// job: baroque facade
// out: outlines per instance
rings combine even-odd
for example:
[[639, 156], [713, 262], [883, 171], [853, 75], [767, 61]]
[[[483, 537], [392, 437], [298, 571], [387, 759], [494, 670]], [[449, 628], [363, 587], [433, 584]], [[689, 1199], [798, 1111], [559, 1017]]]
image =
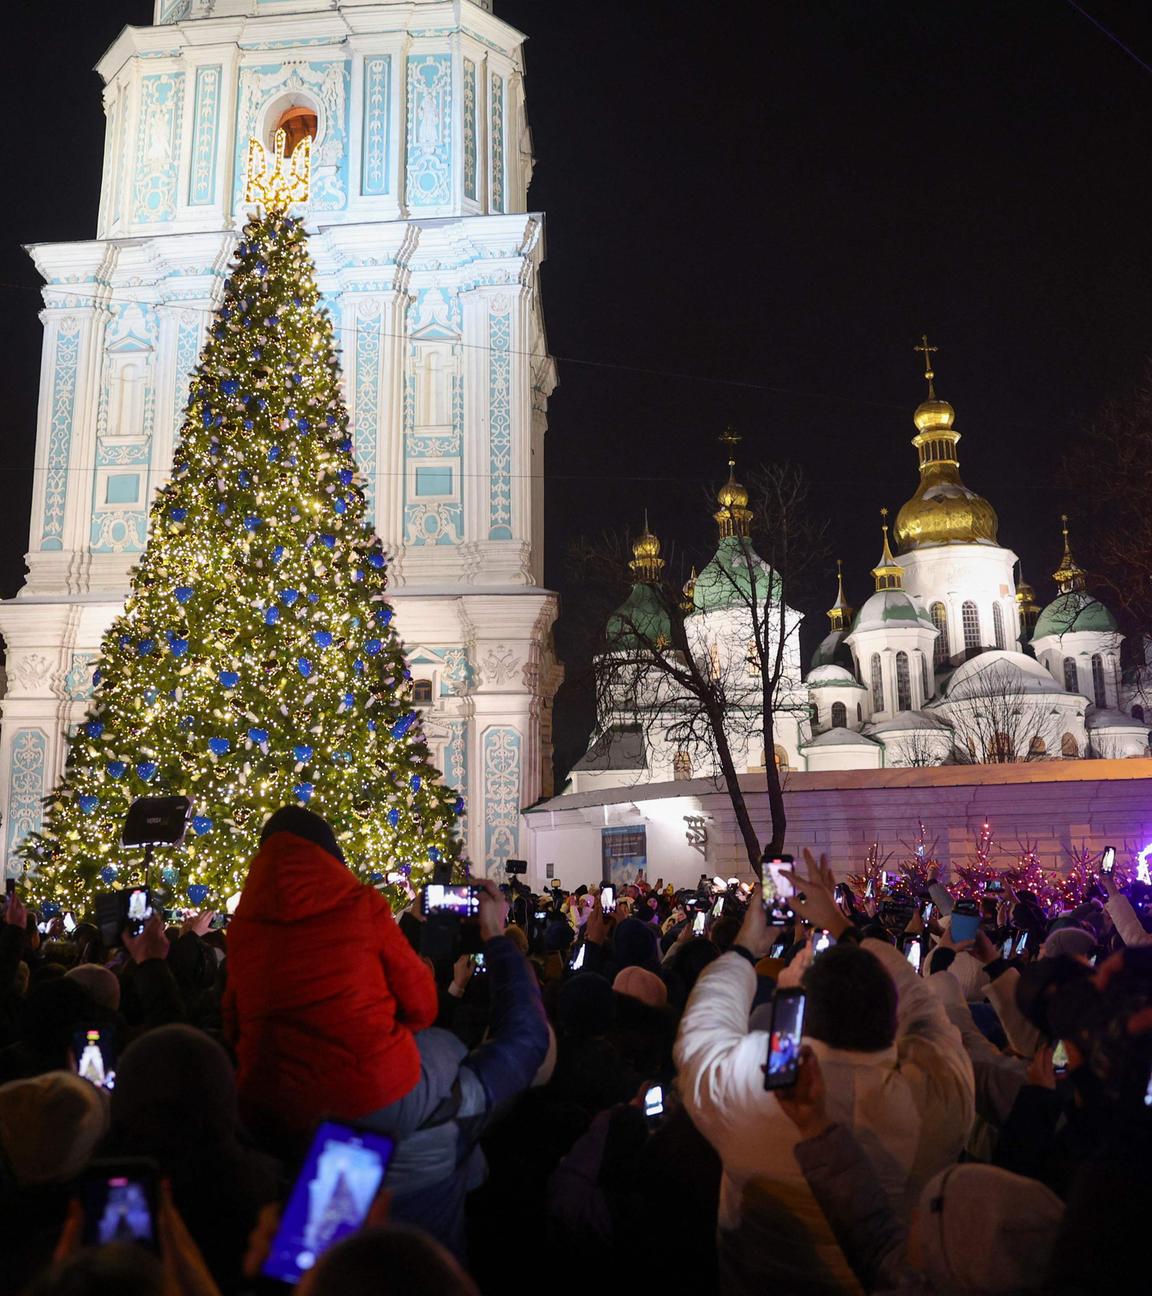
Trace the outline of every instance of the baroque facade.
[[40, 824], [40, 802], [63, 771], [65, 731], [80, 720], [92, 695], [91, 671], [102, 633], [126, 596], [130, 569], [145, 545], [149, 499], [168, 473], [193, 368], [246, 214], [242, 196], [248, 139], [313, 136], [313, 189], [305, 214], [322, 290], [340, 342], [348, 403], [376, 527], [390, 556], [390, 584], [430, 745], [445, 776], [467, 798], [467, 853], [491, 873], [521, 852], [521, 809], [551, 787], [551, 704], [562, 674], [551, 649], [556, 597], [543, 587], [543, 440], [555, 369], [547, 352], [539, 294], [544, 219], [526, 207], [533, 162], [524, 100], [523, 36], [493, 15], [488, 0], [157, 0], [153, 26], [127, 28], [100, 62], [108, 127], [97, 238], [30, 248], [44, 281], [44, 342], [28, 574], [20, 595], [0, 606], [8, 672], [0, 761], [4, 853]]
[[[774, 757], [781, 768], [801, 772], [1032, 762], [1051, 759], [1141, 757], [1149, 754], [1149, 726], [1145, 716], [1152, 666], [1121, 674], [1122, 636], [1112, 612], [1086, 590], [1086, 577], [1072, 555], [1066, 518], [1056, 597], [1041, 610], [1031, 587], [1016, 579], [1017, 557], [998, 541], [998, 518], [991, 504], [966, 486], [960, 476], [954, 408], [936, 396], [930, 346], [923, 340], [928, 397], [913, 413], [921, 481], [896, 517], [894, 555], [884, 508], [880, 560], [872, 571], [875, 590], [857, 613], [848, 605], [840, 578], [827, 632], [799, 684], [798, 614], [785, 610], [788, 662], [776, 699], [779, 741]], [[663, 727], [628, 700], [608, 698], [588, 751], [572, 770], [571, 792], [716, 776], [708, 743], [677, 744], [674, 707]], [[746, 597], [718, 601], [697, 599], [685, 622], [692, 654], [701, 662], [750, 641], [754, 626]], [[636, 544], [636, 585], [615, 619], [646, 626], [651, 643], [658, 571], [640, 561], [659, 548], [647, 531]], [[767, 754], [746, 739], [750, 727], [737, 706], [728, 735], [743, 775], [760, 769]], [[779, 576], [765, 567], [761, 606], [784, 599]], [[662, 685], [633, 687], [632, 697], [650, 700]], [[721, 514], [732, 512], [731, 483], [720, 494]], [[609, 626], [608, 645], [618, 638], [618, 627]], [[735, 507], [747, 507], [746, 491]]]

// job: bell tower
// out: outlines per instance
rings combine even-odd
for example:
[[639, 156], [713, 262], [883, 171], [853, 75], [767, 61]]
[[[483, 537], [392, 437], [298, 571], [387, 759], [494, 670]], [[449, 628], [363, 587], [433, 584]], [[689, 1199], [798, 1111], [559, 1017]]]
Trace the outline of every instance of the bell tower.
[[243, 187], [248, 140], [312, 136], [312, 196], [305, 214], [322, 287], [339, 338], [356, 450], [381, 538], [390, 554], [392, 593], [430, 743], [446, 778], [466, 797], [468, 854], [492, 873], [521, 852], [519, 810], [550, 789], [552, 700], [562, 674], [550, 647], [557, 599], [543, 587], [543, 437], [555, 372], [546, 345], [539, 293], [544, 217], [527, 209], [533, 159], [524, 98], [523, 37], [478, 0], [156, 0], [153, 26], [126, 28], [100, 62], [107, 130], [97, 237], [87, 242], [35, 245], [29, 250], [44, 278], [44, 342], [33, 510], [25, 587], [0, 607], [10, 677], [0, 736], [0, 798], [5, 852], [39, 824], [40, 803], [62, 771], [64, 731], [85, 713], [99, 637], [125, 597], [130, 569], [145, 545], [148, 501], [169, 470], [192, 369], [246, 214]]

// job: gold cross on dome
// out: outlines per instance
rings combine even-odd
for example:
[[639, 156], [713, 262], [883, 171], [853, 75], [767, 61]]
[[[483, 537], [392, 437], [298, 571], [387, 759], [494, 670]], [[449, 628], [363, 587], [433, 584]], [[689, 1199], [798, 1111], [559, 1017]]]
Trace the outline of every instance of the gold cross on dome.
[[740, 443], [742, 439], [741, 435], [737, 433], [730, 424], [717, 440], [728, 447], [729, 455], [729, 464], [734, 465], [735, 448]]
[[938, 351], [939, 347], [930, 345], [926, 334], [923, 334], [921, 344], [914, 347], [915, 352], [924, 354], [925, 376], [929, 386], [929, 397], [934, 399], [934, 369], [932, 359], [932, 355]]
[[312, 137], [305, 137], [297, 146], [290, 158], [286, 157], [286, 132], [280, 128], [276, 131], [271, 158], [267, 149], [259, 140], [252, 138], [249, 144], [245, 201], [261, 203], [270, 210], [286, 210], [290, 205], [308, 202], [310, 193]]

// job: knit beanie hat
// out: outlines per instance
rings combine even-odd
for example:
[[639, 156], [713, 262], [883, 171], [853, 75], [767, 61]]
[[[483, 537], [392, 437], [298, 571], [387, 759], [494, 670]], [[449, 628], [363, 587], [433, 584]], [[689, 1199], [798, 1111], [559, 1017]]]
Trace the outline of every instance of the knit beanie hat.
[[1062, 1200], [1041, 1183], [989, 1165], [968, 1163], [953, 1165], [930, 1180], [920, 1197], [920, 1266], [937, 1291], [961, 1291], [972, 1296], [1040, 1290], [1064, 1212]]
[[1043, 957], [1054, 957], [1065, 956], [1075, 958], [1087, 958], [1097, 946], [1096, 936], [1080, 927], [1065, 927], [1051, 933], [1042, 946], [1041, 953]]
[[291, 805], [283, 807], [272, 814], [262, 828], [260, 840], [263, 845], [274, 833], [287, 832], [315, 843], [343, 863], [344, 857], [337, 843], [335, 835], [329, 824], [317, 814], [300, 806]]
[[109, 1128], [108, 1094], [104, 1090], [67, 1071], [54, 1071], [32, 1078], [13, 1081], [0, 1087], [0, 1147], [19, 1186], [24, 1187], [67, 1182], [82, 1171]]
[[111, 970], [100, 965], [92, 963], [84, 963], [67, 972], [66, 979], [79, 984], [97, 1007], [110, 1013], [116, 1013], [120, 1008], [121, 988], [119, 980]]
[[652, 1007], [659, 1008], [667, 1004], [667, 987], [660, 977], [640, 967], [633, 966], [621, 970], [614, 979], [612, 987], [615, 992], [632, 997]]

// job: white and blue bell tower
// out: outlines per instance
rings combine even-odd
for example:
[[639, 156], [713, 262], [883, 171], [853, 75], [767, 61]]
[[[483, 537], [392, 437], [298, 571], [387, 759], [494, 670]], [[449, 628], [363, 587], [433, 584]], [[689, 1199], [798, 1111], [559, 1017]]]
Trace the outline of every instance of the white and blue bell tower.
[[126, 28], [100, 63], [108, 130], [96, 240], [29, 248], [44, 281], [44, 344], [27, 580], [17, 597], [0, 605], [9, 676], [0, 748], [3, 852], [40, 824], [41, 802], [63, 771], [65, 731], [85, 713], [100, 636], [126, 596], [130, 571], [145, 543], [149, 499], [168, 473], [190, 377], [247, 211], [242, 199], [248, 140], [313, 136], [312, 197], [305, 211], [321, 285], [337, 329], [358, 456], [380, 536], [391, 556], [391, 588], [431, 746], [446, 777], [468, 800], [467, 852], [491, 873], [520, 853], [520, 809], [551, 789], [551, 704], [562, 674], [551, 649], [557, 598], [543, 587], [543, 437], [555, 371], [546, 346], [539, 294], [544, 219], [526, 207], [533, 160], [525, 110], [521, 35], [495, 16], [486, 0], [157, 0], [153, 26]]

